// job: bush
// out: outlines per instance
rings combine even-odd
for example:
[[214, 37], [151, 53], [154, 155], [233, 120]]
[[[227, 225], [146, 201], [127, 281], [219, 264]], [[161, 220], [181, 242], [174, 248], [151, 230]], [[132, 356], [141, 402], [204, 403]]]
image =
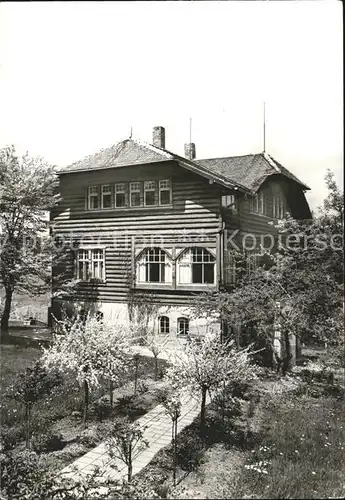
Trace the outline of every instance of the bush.
[[60, 450], [65, 446], [62, 435], [57, 433], [47, 432], [46, 433], [34, 434], [31, 439], [31, 446], [33, 450], [37, 453], [43, 453]]
[[1, 450], [3, 451], [7, 451], [11, 450], [16, 447], [19, 443], [25, 439], [25, 431], [24, 426], [19, 424], [11, 427], [7, 427], [1, 426], [1, 432], [0, 436]]
[[204, 455], [205, 447], [203, 442], [197, 434], [196, 429], [195, 432], [190, 434], [185, 435], [181, 435], [177, 437], [176, 457], [178, 466], [182, 469], [189, 472], [194, 470], [198, 468], [202, 461]]
[[113, 410], [110, 405], [110, 401], [104, 397], [99, 399], [94, 402], [91, 408], [92, 413], [95, 414], [99, 421], [100, 422], [104, 421], [102, 420], [111, 416]]

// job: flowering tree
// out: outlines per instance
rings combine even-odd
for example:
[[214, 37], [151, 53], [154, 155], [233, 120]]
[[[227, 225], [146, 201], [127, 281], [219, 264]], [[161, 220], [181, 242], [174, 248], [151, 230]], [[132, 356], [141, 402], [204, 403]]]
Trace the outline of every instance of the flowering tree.
[[127, 478], [129, 483], [132, 478], [133, 462], [144, 449], [146, 449], [149, 445], [148, 441], [144, 439], [143, 435], [144, 431], [137, 422], [132, 422], [127, 418], [125, 418], [114, 422], [106, 439], [106, 444], [110, 457], [120, 459], [127, 467]]
[[167, 370], [166, 377], [175, 389], [186, 389], [190, 391], [191, 396], [201, 395], [200, 430], [201, 434], [204, 434], [206, 413], [206, 401], [207, 393], [212, 394], [221, 388], [224, 380], [228, 383], [238, 381], [248, 380], [255, 377], [256, 371], [255, 366], [250, 364], [249, 348], [241, 350], [236, 349], [233, 342], [227, 343], [222, 343], [218, 334], [209, 331], [202, 339], [193, 339], [185, 346], [184, 350], [172, 353], [170, 361], [171, 364]]
[[35, 295], [46, 291], [50, 280], [50, 261], [52, 246], [48, 239], [43, 237], [49, 223], [46, 212], [58, 201], [58, 196], [55, 191], [56, 185], [56, 178], [54, 168], [46, 163], [43, 159], [31, 157], [27, 154], [20, 156], [16, 151], [14, 146], [9, 146], [0, 150], [0, 283], [5, 289], [5, 299], [1, 317], [1, 335], [6, 335], [8, 331], [8, 324], [14, 292], [30, 294]]
[[168, 339], [164, 339], [160, 338], [158, 334], [153, 330], [155, 329], [151, 329], [144, 338], [144, 342], [146, 347], [151, 351], [154, 357], [155, 365], [155, 380], [157, 380], [158, 376], [158, 357], [160, 353], [164, 350], [164, 348], [168, 341]]
[[48, 369], [56, 369], [63, 373], [68, 372], [74, 373], [79, 384], [84, 389], [84, 424], [87, 419], [90, 389], [99, 387], [102, 380], [107, 379], [116, 383], [121, 380], [128, 367], [129, 355], [129, 333], [124, 326], [105, 321], [89, 313], [85, 319], [79, 315], [71, 320], [67, 318], [59, 322], [60, 332], [54, 336], [53, 344], [49, 347], [44, 349], [43, 360], [44, 366]]
[[18, 375], [11, 386], [7, 389], [6, 396], [17, 401], [23, 405], [25, 410], [26, 440], [26, 447], [28, 448], [30, 444], [30, 428], [32, 407], [41, 399], [48, 394], [55, 387], [62, 384], [62, 378], [57, 372], [49, 373], [42, 365], [40, 361], [38, 361], [31, 367], [26, 368], [26, 370]]

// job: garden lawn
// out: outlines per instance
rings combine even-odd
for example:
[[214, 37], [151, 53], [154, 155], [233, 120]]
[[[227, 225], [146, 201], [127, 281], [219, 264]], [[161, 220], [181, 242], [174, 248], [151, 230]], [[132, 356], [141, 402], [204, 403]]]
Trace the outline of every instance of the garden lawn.
[[182, 431], [178, 438], [178, 473], [179, 483], [176, 488], [172, 488], [172, 454], [170, 445], [159, 452], [151, 463], [139, 473], [137, 479], [152, 486], [165, 498], [223, 498], [270, 498], [274, 499], [299, 498], [345, 498], [345, 415], [344, 394], [336, 396], [318, 393], [319, 388], [301, 384], [298, 388], [294, 379], [288, 377], [274, 383], [262, 380], [255, 384], [255, 391], [261, 395], [253, 410], [249, 408], [252, 395], [248, 400], [248, 394], [240, 398], [240, 411], [226, 416], [223, 431], [221, 419], [211, 404], [208, 408], [208, 424], [209, 434], [202, 447], [198, 434], [197, 421]]

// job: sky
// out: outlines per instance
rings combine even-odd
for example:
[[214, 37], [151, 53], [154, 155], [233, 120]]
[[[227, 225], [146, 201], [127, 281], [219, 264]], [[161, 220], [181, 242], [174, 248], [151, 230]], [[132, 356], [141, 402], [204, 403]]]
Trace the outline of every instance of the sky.
[[323, 180], [327, 167], [333, 171], [339, 183], [343, 184], [343, 79], [342, 2], [335, 0], [322, 1], [136, 2], [37, 2], [0, 3], [0, 147], [14, 143], [19, 150], [42, 156], [52, 164], [64, 166], [128, 137], [132, 126], [134, 139], [152, 142], [152, 126], [161, 125], [166, 128], [166, 148], [182, 156], [184, 142], [189, 142], [190, 122], [192, 117], [192, 141], [196, 143], [197, 158], [238, 155], [261, 152], [263, 148], [263, 102], [266, 102], [266, 151], [295, 174], [312, 189], [307, 196], [312, 209], [320, 204], [326, 192]]

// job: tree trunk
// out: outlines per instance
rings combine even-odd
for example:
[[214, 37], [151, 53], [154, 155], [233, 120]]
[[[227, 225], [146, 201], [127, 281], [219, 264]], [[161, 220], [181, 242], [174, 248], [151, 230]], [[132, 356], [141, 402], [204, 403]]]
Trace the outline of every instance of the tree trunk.
[[291, 361], [292, 357], [290, 340], [289, 336], [289, 332], [286, 330], [285, 332], [284, 330], [284, 335], [285, 347], [283, 360], [282, 365], [282, 373], [284, 377], [287, 372], [291, 367]]
[[26, 405], [25, 410], [25, 432], [26, 444], [26, 448], [30, 448], [30, 406], [28, 405]]
[[133, 467], [132, 460], [132, 445], [129, 446], [128, 455], [128, 482], [131, 482], [132, 476], [132, 471]]
[[134, 395], [136, 395], [137, 389], [138, 376], [139, 362], [139, 358], [137, 355], [135, 358], [135, 370], [134, 387]]
[[176, 480], [177, 460], [177, 417], [173, 422], [173, 486], [176, 487]]
[[5, 303], [1, 320], [1, 339], [2, 339], [8, 334], [9, 328], [9, 320], [11, 309], [13, 290], [9, 289], [6, 289], [5, 299]]
[[157, 381], [158, 377], [158, 357], [156, 356], [154, 357], [155, 361], [155, 381]]
[[88, 382], [86, 381], [84, 381], [84, 404], [83, 423], [85, 427], [86, 425], [88, 414], [89, 396], [89, 389]]
[[112, 380], [110, 380], [109, 389], [109, 395], [110, 407], [112, 410], [113, 406], [113, 397], [114, 385]]
[[205, 432], [206, 416], [206, 402], [207, 388], [206, 386], [202, 386], [202, 398], [201, 403], [200, 422], [200, 433], [203, 438]]

